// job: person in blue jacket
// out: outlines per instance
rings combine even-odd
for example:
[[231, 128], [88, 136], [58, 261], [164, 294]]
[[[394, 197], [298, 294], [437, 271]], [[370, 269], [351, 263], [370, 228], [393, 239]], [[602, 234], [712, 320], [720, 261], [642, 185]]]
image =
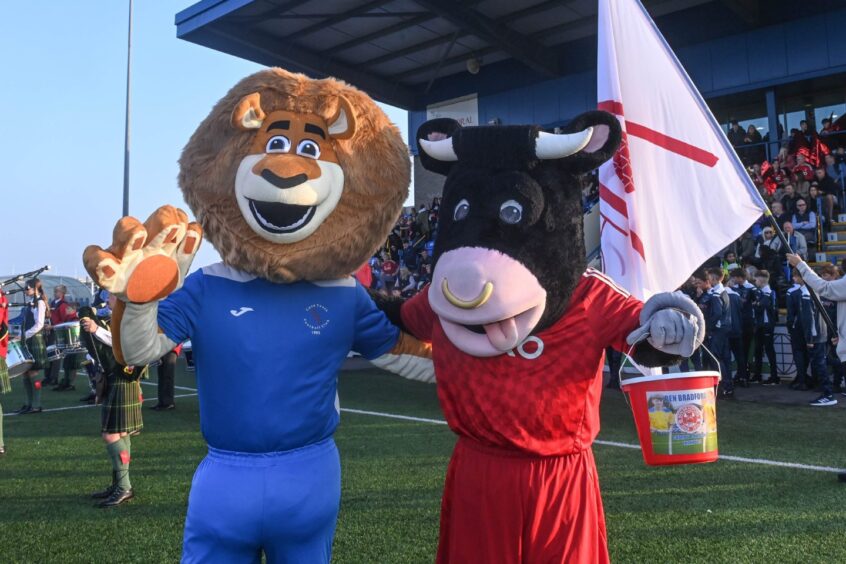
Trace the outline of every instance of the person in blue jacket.
[[789, 387], [794, 390], [809, 390], [807, 380], [808, 358], [808, 345], [802, 323], [801, 313], [804, 282], [799, 274], [794, 270], [792, 274], [793, 285], [787, 291], [786, 297], [787, 313], [786, 324], [791, 345], [791, 350], [796, 371], [796, 377]]
[[755, 284], [757, 288], [753, 297], [753, 318], [755, 330], [755, 347], [752, 379], [760, 379], [762, 372], [762, 358], [765, 351], [768, 360], [770, 372], [769, 378], [763, 381], [762, 385], [778, 385], [780, 381], [778, 373], [774, 343], [774, 331], [777, 320], [776, 295], [769, 285], [770, 274], [765, 270], [758, 270], [755, 275]]

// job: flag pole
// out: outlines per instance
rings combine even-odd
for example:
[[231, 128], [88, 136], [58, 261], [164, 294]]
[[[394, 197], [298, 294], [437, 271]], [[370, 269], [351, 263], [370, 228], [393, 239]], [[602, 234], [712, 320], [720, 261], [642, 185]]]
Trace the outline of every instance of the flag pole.
[[[830, 334], [838, 335], [837, 329], [821, 302], [817, 294], [810, 287], [806, 286], [811, 298], [821, 315], [828, 328]], [[764, 215], [768, 219], [770, 224], [774, 229], [782, 245], [787, 249], [790, 254], [796, 254], [790, 245], [785, 235], [771, 211], [761, 197], [764, 206], [767, 206]]]
[[[705, 115], [709, 118], [714, 132], [722, 144], [736, 154], [734, 147], [729, 144], [728, 140], [710, 109], [701, 97], [695, 85], [684, 67], [680, 62], [644, 6], [640, 0], [635, 0], [640, 9], [662, 43], [667, 54], [681, 72], [689, 89]], [[742, 182], [757, 201], [761, 208], [763, 215], [767, 218], [777, 234], [782, 244], [791, 254], [795, 254], [766, 202], [756, 186], [752, 182], [748, 173], [738, 158], [734, 158], [732, 163], [740, 176]], [[814, 291], [808, 287], [811, 299], [820, 312], [829, 330], [833, 335], [837, 335], [837, 329]]]

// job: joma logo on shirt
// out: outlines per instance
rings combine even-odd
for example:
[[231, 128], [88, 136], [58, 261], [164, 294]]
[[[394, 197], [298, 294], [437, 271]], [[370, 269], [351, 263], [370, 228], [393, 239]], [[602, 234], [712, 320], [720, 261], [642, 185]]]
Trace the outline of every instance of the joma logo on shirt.
[[[539, 337], [531, 336], [524, 341], [518, 347], [507, 353], [508, 356], [515, 357], [515, 350], [523, 359], [532, 360], [536, 359], [542, 355], [544, 348], [544, 343]], [[533, 343], [533, 345], [526, 347], [528, 343]]]

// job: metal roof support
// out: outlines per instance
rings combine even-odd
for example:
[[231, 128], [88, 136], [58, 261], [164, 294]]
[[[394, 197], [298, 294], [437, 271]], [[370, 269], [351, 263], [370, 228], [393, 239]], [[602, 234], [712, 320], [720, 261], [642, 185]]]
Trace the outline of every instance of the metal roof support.
[[414, 92], [395, 81], [389, 81], [373, 74], [357, 70], [349, 65], [299, 47], [284, 39], [278, 39], [263, 33], [252, 31], [248, 36], [244, 36], [243, 30], [231, 25], [221, 25], [207, 31], [250, 53], [250, 58], [258, 62], [283, 66], [289, 69], [322, 77], [333, 76], [343, 76], [346, 81], [362, 89], [375, 98], [390, 104], [405, 108], [415, 107], [416, 97]]
[[436, 15], [427, 13], [427, 14], [417, 16], [397, 23], [366, 35], [351, 39], [321, 52], [322, 55], [332, 55], [375, 40], [426, 22], [436, 18]]
[[[448, 42], [452, 41], [453, 34], [447, 34], [426, 41], [409, 46], [405, 48], [393, 51], [366, 61], [360, 64], [365, 67], [375, 66], [388, 61], [395, 59]], [[569, 2], [562, 4], [560, 0], [547, 0], [547, 1], [513, 12], [495, 20], [496, 22], [505, 24], [539, 13], [554, 7], [566, 6]], [[457, 39], [472, 34], [467, 30], [460, 30]], [[476, 0], [466, 4], [471, 5], [480, 3], [481, 0]], [[431, 19], [440, 16], [432, 14]], [[357, 40], [353, 40], [348, 43], [352, 43]]]
[[428, 94], [437, 77], [444, 62], [448, 56], [458, 36], [459, 31], [455, 31], [453, 35], [452, 41], [449, 43], [441, 57], [437, 67], [435, 68], [429, 81], [426, 87], [424, 92]]
[[394, 0], [374, 0], [345, 12], [339, 13], [290, 34], [286, 37], [290, 42], [341, 22], [347, 19], [355, 17], [387, 4]]
[[461, 30], [471, 33], [488, 42], [498, 46], [512, 57], [540, 73], [550, 76], [556, 76], [560, 73], [557, 59], [547, 47], [531, 38], [510, 29], [504, 24], [496, 21], [473, 10], [454, 0], [413, 0], [418, 4], [435, 12], [443, 18], [449, 21]]

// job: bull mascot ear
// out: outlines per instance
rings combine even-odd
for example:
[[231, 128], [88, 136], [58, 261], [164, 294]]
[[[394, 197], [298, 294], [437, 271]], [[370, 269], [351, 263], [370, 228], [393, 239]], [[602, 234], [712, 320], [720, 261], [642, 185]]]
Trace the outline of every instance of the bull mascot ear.
[[[622, 136], [621, 127], [616, 117], [605, 111], [590, 111], [579, 115], [575, 118], [564, 128], [561, 136], [540, 132], [536, 142], [536, 152], [541, 160], [559, 158], [559, 163], [562, 170], [575, 174], [583, 174], [591, 171], [613, 157], [620, 145]], [[555, 144], [556, 138], [563, 138], [567, 135], [586, 132], [590, 128], [590, 135], [585, 141], [585, 145], [578, 151], [574, 153], [567, 151], [562, 153], [560, 157], [555, 157]]]
[[[426, 170], [445, 176], [449, 174], [457, 159], [451, 140], [456, 132], [462, 127], [456, 120], [449, 118], [436, 118], [425, 122], [418, 128], [416, 137], [419, 155], [421, 163]], [[450, 140], [445, 143], [435, 143], [439, 141], [445, 141]]]

